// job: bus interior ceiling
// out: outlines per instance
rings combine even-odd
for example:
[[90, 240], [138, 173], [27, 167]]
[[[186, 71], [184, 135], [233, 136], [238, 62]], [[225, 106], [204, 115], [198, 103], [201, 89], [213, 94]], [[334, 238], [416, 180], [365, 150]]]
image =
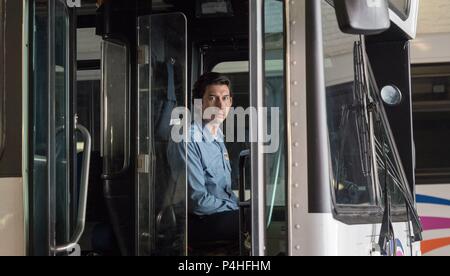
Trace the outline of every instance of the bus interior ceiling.
[[[77, 9], [77, 84], [76, 111], [80, 123], [88, 128], [92, 136], [93, 144], [91, 162], [86, 231], [80, 243], [85, 253], [116, 254], [130, 254], [134, 251], [133, 236], [136, 231], [133, 212], [136, 201], [134, 187], [135, 177], [132, 171], [125, 175], [118, 185], [108, 184], [102, 178], [104, 161], [100, 154], [101, 142], [101, 78], [101, 50], [102, 32], [104, 39], [114, 39], [116, 35], [105, 34], [105, 18], [94, 0], [83, 0], [81, 8]], [[134, 0], [136, 1], [122, 1], [123, 10], [116, 8], [113, 21], [121, 23], [120, 27], [113, 25], [119, 32], [118, 38], [128, 40], [130, 51], [130, 87], [131, 105], [136, 104], [133, 99], [137, 92], [138, 75], [135, 69], [138, 53], [132, 49], [137, 43], [136, 33], [137, 17], [152, 14], [182, 13], [187, 17], [188, 95], [194, 81], [204, 72], [216, 70], [218, 64], [229, 62], [243, 62], [246, 66], [249, 56], [249, 0], [231, 0], [232, 13], [225, 16], [202, 16], [197, 13], [195, 0], [153, 0], [151, 9], [132, 9], [134, 2], [137, 7], [146, 1]], [[237, 73], [227, 72], [233, 84], [234, 104], [245, 108], [249, 106], [249, 74], [245, 69]], [[228, 144], [233, 170], [233, 178], [237, 183], [239, 158], [240, 152], [250, 146], [242, 143]], [[135, 153], [134, 136], [137, 127], [137, 116], [131, 107], [130, 151]], [[116, 196], [129, 198], [121, 202], [109, 199]], [[131, 154], [130, 168], [134, 168], [135, 157]], [[82, 151], [79, 149], [78, 162], [81, 163]], [[127, 187], [129, 189], [117, 188], [117, 186]]]

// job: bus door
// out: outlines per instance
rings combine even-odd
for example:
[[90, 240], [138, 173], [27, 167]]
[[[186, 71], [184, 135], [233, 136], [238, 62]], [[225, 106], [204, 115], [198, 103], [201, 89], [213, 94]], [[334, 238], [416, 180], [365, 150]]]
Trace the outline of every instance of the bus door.
[[[73, 69], [71, 65], [74, 57], [70, 50], [74, 42], [70, 37], [71, 23], [71, 13], [66, 6], [65, 1], [57, 0], [32, 1], [29, 8], [31, 29], [30, 38], [31, 43], [30, 74], [30, 133], [29, 208], [29, 255], [56, 255], [79, 254], [79, 248], [77, 244], [84, 230], [84, 219], [86, 208], [87, 189], [91, 141], [89, 132], [82, 126], [78, 124], [71, 104], [73, 95], [71, 86]], [[74, 174], [76, 162], [74, 162], [75, 136], [76, 132], [80, 134], [84, 154], [81, 166], [82, 172], [78, 182]]]
[[273, 255], [287, 255], [287, 215], [286, 188], [288, 184], [287, 177], [286, 130], [287, 120], [287, 96], [285, 84], [286, 77], [285, 70], [285, 22], [284, 11], [286, 3], [282, 1], [268, 0], [263, 1], [253, 0], [250, 4], [250, 104], [257, 112], [250, 112], [250, 136], [251, 148], [250, 152], [251, 174], [251, 187], [252, 243], [252, 256]]
[[137, 109], [138, 123], [136, 140], [137, 144], [137, 166], [136, 170], [137, 192], [137, 222], [136, 229], [137, 255], [144, 255], [183, 256], [187, 254], [186, 199], [187, 193], [186, 170], [185, 166], [175, 168], [170, 166], [167, 153], [170, 141], [184, 143], [188, 127], [190, 115], [186, 108], [188, 100], [187, 77], [187, 18], [181, 13], [171, 13], [138, 17], [138, 102]]
[[[178, 168], [175, 174], [169, 163], [167, 149], [169, 143], [185, 135], [192, 118], [191, 113], [186, 109], [190, 104], [187, 83], [187, 46], [186, 17], [178, 12], [140, 17], [138, 21], [138, 119], [136, 176], [137, 182], [137, 250], [139, 255], [185, 255], [189, 253], [187, 241], [186, 199], [187, 195], [186, 167]], [[247, 164], [247, 170], [240, 170], [241, 178], [247, 173], [251, 188], [251, 200], [246, 202], [243, 195], [241, 206], [251, 210], [252, 234], [240, 240], [251, 247], [252, 255], [276, 255], [286, 253], [287, 235], [285, 188], [287, 184], [285, 145], [285, 111], [286, 103], [284, 63], [284, 3], [270, 0], [264, 1], [250, 1], [250, 44], [249, 75], [250, 91], [248, 95], [251, 109], [245, 113], [250, 115], [249, 139], [251, 143], [251, 151], [242, 153], [242, 161]]]

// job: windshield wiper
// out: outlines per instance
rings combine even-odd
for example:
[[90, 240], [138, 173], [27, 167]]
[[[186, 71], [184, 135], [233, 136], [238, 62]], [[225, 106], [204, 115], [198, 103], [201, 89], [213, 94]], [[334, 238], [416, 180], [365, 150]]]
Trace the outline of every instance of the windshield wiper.
[[[362, 152], [368, 155], [363, 158], [372, 162], [372, 178], [376, 187], [380, 187], [380, 176], [378, 172], [379, 168], [384, 169], [384, 198], [385, 212], [384, 212], [379, 244], [384, 254], [387, 254], [387, 245], [389, 240], [395, 240], [392, 224], [391, 201], [389, 189], [388, 177], [392, 176], [392, 183], [401, 193], [404, 198], [407, 211], [408, 219], [412, 215], [414, 237], [412, 237], [414, 242], [422, 240], [422, 226], [415, 206], [415, 202], [410, 191], [404, 170], [402, 166], [392, 133], [389, 126], [389, 122], [379, 95], [377, 86], [366, 51], [364, 37], [361, 37], [359, 42], [355, 42], [355, 97], [364, 109], [363, 124], [367, 119], [367, 126], [369, 126], [370, 146], [371, 150]], [[383, 140], [381, 144], [376, 136], [374, 122], [375, 118], [377, 119], [379, 128]], [[390, 148], [394, 160], [387, 157], [386, 148]], [[367, 135], [367, 131], [363, 131], [362, 136]]]

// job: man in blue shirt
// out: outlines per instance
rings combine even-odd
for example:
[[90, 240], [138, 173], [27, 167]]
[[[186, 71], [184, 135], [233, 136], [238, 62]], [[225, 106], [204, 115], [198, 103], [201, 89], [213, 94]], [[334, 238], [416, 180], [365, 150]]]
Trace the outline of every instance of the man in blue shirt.
[[[231, 189], [231, 169], [229, 155], [224, 143], [224, 136], [220, 127], [226, 119], [231, 108], [233, 100], [230, 88], [232, 82], [226, 77], [217, 73], [207, 73], [199, 78], [194, 87], [193, 94], [195, 100], [202, 100], [202, 113], [214, 107], [211, 117], [198, 122], [192, 123], [187, 143], [170, 143], [168, 151], [169, 160], [172, 172], [172, 177], [177, 174], [187, 173], [189, 221], [189, 241], [194, 242], [198, 241], [202, 242], [222, 240], [239, 241], [239, 214], [238, 199]], [[180, 179], [179, 175], [174, 177]]]

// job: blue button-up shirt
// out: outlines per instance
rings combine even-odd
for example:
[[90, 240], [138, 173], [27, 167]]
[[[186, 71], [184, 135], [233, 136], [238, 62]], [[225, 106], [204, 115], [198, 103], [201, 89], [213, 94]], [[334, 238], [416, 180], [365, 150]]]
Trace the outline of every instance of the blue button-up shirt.
[[[187, 168], [188, 196], [189, 213], [202, 216], [231, 211], [238, 210], [238, 199], [231, 188], [231, 169], [228, 152], [223, 141], [223, 133], [219, 129], [217, 137], [213, 137], [208, 128], [194, 123], [191, 127], [189, 141], [186, 143], [177, 143], [171, 142], [168, 148], [168, 155], [172, 173], [172, 177], [179, 180], [184, 178], [179, 174], [186, 174]], [[187, 146], [187, 155], [185, 149]]]

